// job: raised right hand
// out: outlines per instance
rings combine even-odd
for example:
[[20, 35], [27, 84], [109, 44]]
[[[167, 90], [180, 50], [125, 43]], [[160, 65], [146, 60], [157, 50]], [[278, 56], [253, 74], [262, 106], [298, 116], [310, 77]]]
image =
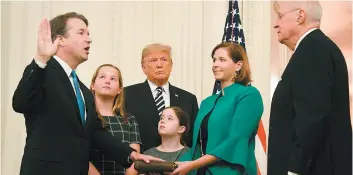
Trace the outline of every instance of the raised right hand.
[[49, 21], [47, 19], [43, 19], [45, 20], [42, 20], [39, 26], [38, 32], [37, 49], [37, 53], [35, 58], [39, 61], [44, 64], [46, 64], [49, 59], [56, 53], [58, 47], [59, 41], [58, 37], [53, 44], [51, 37], [51, 29]]

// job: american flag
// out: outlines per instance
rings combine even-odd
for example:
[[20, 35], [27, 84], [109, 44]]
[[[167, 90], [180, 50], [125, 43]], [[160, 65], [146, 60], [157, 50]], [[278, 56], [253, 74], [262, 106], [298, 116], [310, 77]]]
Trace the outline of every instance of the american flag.
[[[245, 39], [243, 29], [241, 23], [239, 11], [238, 1], [236, 0], [229, 0], [229, 6], [225, 24], [224, 29], [224, 33], [222, 38], [222, 42], [234, 42], [243, 46], [244, 50], [245, 48]], [[221, 86], [219, 81], [215, 81], [214, 87], [213, 90], [213, 94], [218, 94], [221, 90]]]
[[[229, 6], [224, 29], [224, 33], [222, 38], [222, 42], [233, 42], [242, 45], [245, 50], [245, 43], [244, 30], [243, 30], [240, 18], [239, 8], [238, 1], [236, 0], [229, 0]], [[258, 175], [265, 175], [266, 173], [266, 165], [267, 159], [266, 155], [267, 147], [267, 140], [266, 142], [267, 137], [266, 134], [262, 120], [260, 120], [256, 137], [256, 144], [255, 153], [257, 161]], [[213, 90], [213, 94], [217, 94], [220, 93], [221, 89], [221, 85], [219, 81], [215, 81], [214, 87]]]
[[229, 6], [228, 13], [225, 24], [223, 37], [222, 38], [222, 42], [234, 42], [243, 46], [245, 50], [245, 39], [243, 29], [241, 23], [239, 10], [238, 1], [236, 0], [230, 0], [229, 2]]

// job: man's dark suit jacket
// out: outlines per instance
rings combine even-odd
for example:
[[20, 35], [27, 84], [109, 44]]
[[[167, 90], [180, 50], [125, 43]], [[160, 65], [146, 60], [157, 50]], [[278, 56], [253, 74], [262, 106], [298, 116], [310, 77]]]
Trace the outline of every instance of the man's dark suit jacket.
[[83, 126], [80, 118], [80, 114], [74, 90], [67, 75], [59, 63], [53, 58], [51, 58], [44, 69], [40, 68], [34, 60], [27, 66], [16, 90], [13, 96], [13, 109], [17, 112], [24, 114], [27, 134], [26, 143], [22, 160], [20, 175], [86, 175], [88, 172], [89, 157], [91, 142], [95, 143], [100, 149], [120, 163], [125, 166], [130, 166], [127, 160], [132, 150], [126, 145], [118, 141], [114, 141], [110, 133], [105, 130], [101, 127], [101, 123], [97, 118], [93, 96], [89, 89], [80, 81], [79, 84], [84, 97], [87, 115], [85, 124]]
[[[126, 108], [128, 112], [135, 116], [139, 125], [140, 132], [140, 136], [142, 141], [142, 147], [144, 151], [152, 147], [160, 145], [161, 141], [158, 132], [158, 124], [160, 117], [157, 110], [153, 95], [147, 80], [145, 82], [129, 86], [125, 88], [126, 102]], [[170, 106], [175, 106], [179, 107], [189, 114], [190, 120], [190, 127], [186, 141], [187, 145], [191, 147], [192, 130], [194, 121], [197, 114], [199, 108], [197, 101], [196, 96], [186, 91], [176, 87], [169, 84], [170, 98]]]
[[347, 67], [343, 56], [340, 50], [335, 43], [322, 33], [322, 31], [317, 29], [308, 34], [300, 43], [289, 62], [278, 84], [272, 99], [270, 118], [268, 149], [268, 175], [286, 175], [288, 170], [289, 171], [303, 175], [352, 175], [352, 132], [349, 109], [349, 91]]

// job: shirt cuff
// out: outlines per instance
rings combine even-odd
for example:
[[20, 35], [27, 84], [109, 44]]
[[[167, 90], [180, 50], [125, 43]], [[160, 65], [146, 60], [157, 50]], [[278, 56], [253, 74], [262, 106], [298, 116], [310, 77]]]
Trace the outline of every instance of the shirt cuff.
[[288, 171], [288, 175], [299, 175], [299, 174]]
[[41, 68], [45, 69], [43, 68], [45, 68], [47, 64], [45, 64], [41, 62], [36, 59], [34, 59], [36, 64]]

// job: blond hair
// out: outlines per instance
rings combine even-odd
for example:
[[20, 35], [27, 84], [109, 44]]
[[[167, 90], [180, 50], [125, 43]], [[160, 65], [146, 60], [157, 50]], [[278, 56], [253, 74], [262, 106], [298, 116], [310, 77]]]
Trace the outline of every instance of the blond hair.
[[158, 43], [154, 43], [149, 45], [148, 45], [143, 49], [141, 57], [141, 64], [143, 64], [144, 58], [152, 53], [156, 52], [160, 52], [167, 53], [170, 59], [171, 57], [171, 52], [172, 50], [170, 46], [165, 44]]

